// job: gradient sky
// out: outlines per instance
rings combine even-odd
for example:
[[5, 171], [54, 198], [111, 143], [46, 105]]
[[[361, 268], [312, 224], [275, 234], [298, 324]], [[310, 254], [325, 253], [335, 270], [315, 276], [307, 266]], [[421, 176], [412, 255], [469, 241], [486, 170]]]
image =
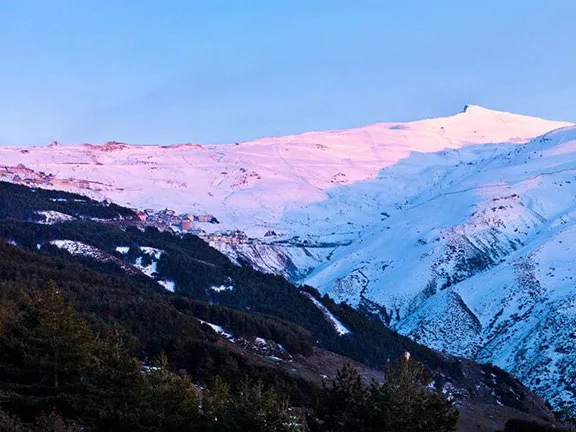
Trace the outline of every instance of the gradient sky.
[[216, 143], [242, 141], [262, 136], [359, 126], [380, 121], [400, 121], [454, 114], [467, 103], [558, 120], [576, 121], [576, 0], [563, 0], [121, 0], [0, 0], [0, 145], [44, 145], [55, 139], [63, 143], [118, 141], [133, 143]]

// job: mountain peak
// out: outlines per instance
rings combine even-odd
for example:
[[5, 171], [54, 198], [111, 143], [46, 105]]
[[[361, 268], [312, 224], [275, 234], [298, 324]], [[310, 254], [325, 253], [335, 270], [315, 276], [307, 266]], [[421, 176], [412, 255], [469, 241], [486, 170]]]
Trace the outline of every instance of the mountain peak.
[[460, 113], [470, 115], [484, 115], [488, 114], [497, 115], [506, 115], [524, 117], [531, 117], [526, 115], [517, 114], [505, 111], [497, 110], [489, 108], [484, 107], [479, 105], [470, 104], [466, 104]]
[[464, 113], [480, 112], [491, 111], [495, 111], [478, 105], [468, 104], [466, 104], [461, 112]]

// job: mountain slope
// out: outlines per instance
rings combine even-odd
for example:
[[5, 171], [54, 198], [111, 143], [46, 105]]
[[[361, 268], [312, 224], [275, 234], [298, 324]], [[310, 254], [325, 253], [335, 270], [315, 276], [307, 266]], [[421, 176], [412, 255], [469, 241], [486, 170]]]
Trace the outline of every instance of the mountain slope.
[[569, 125], [470, 106], [456, 116], [408, 123], [384, 123], [342, 131], [316, 132], [225, 146], [129, 146], [121, 144], [40, 147], [27, 149], [0, 148], [0, 176], [10, 181], [76, 191], [139, 208], [173, 208], [178, 211], [215, 215], [220, 224], [201, 223], [197, 226], [207, 231], [239, 228], [258, 240], [234, 245], [215, 240], [210, 243], [236, 261], [310, 285], [381, 320], [394, 329], [418, 341], [447, 352], [495, 364], [514, 373], [559, 406], [574, 401], [572, 358], [574, 319], [572, 314], [571, 245], [576, 177], [575, 129]]
[[566, 124], [499, 112], [473, 106], [452, 117], [408, 123], [382, 123], [350, 130], [306, 133], [301, 135], [262, 139], [237, 145], [211, 146], [187, 145], [165, 146], [129, 146], [117, 143], [103, 145], [59, 146], [28, 148], [0, 148], [1, 175], [8, 180], [29, 178], [60, 188], [85, 192], [110, 199], [120, 204], [142, 208], [172, 208], [179, 211], [215, 214], [225, 227], [242, 229], [259, 237], [271, 228], [289, 230], [292, 235], [308, 217], [314, 218], [314, 214], [300, 216], [295, 213], [305, 205], [331, 198], [334, 187], [376, 178], [382, 168], [393, 165], [413, 152], [436, 152], [446, 149], [456, 149], [476, 144], [511, 142], [519, 143]]
[[[435, 352], [394, 333], [378, 322], [369, 320], [351, 308], [340, 306], [310, 290], [303, 292], [281, 278], [234, 265], [225, 257], [192, 235], [179, 236], [153, 229], [139, 230], [132, 225], [137, 222], [126, 208], [101, 222], [87, 220], [93, 212], [102, 212], [102, 204], [76, 195], [0, 183], [0, 197], [10, 196], [0, 221], [0, 237], [9, 240], [11, 245], [0, 240], [0, 294], [7, 299], [7, 294], [36, 289], [48, 280], [57, 280], [59, 286], [96, 328], [114, 322], [139, 338], [137, 352], [143, 360], [154, 357], [164, 350], [174, 363], [203, 380], [218, 372], [231, 380], [247, 373], [280, 386], [300, 404], [311, 400], [324, 375], [331, 376], [347, 359], [336, 352], [377, 367], [407, 351], [426, 364], [436, 373], [435, 385], [457, 401], [465, 419], [473, 421], [485, 430], [492, 430], [477, 419], [484, 408], [498, 413], [499, 423], [512, 416], [552, 420], [551, 415], [541, 399], [530, 393], [515, 379], [501, 370], [488, 365], [483, 366]], [[49, 211], [56, 201], [61, 213], [71, 215], [76, 219], [47, 224], [32, 220], [37, 212]], [[366, 378], [382, 379], [381, 373], [357, 363]], [[160, 281], [173, 280], [172, 290], [168, 290]], [[77, 200], [83, 200], [82, 208], [77, 207]]]
[[[423, 170], [417, 176], [424, 176], [426, 171], [443, 172], [444, 181], [389, 211], [390, 216], [380, 225], [370, 227], [353, 243], [339, 250], [330, 262], [318, 267], [305, 281], [336, 297], [357, 306], [365, 299], [386, 307], [390, 326], [418, 341], [444, 351], [495, 364], [512, 372], [560, 405], [574, 402], [574, 333], [576, 329], [576, 317], [573, 312], [576, 290], [572, 276], [573, 261], [576, 166], [576, 128], [570, 127], [549, 133], [525, 145], [506, 145], [471, 147], [458, 152], [459, 161], [434, 155], [415, 155], [411, 167], [418, 166]], [[384, 191], [388, 182], [402, 183], [404, 163], [382, 171], [381, 178], [363, 188]]]

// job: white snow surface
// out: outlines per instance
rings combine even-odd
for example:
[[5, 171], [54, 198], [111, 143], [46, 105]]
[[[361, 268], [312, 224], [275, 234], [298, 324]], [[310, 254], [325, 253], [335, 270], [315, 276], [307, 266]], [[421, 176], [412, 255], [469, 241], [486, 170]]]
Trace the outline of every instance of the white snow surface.
[[341, 336], [351, 333], [327, 308], [315, 298], [307, 292], [302, 293], [311, 300], [318, 309], [320, 309], [326, 318], [333, 326], [336, 332]]
[[[146, 275], [152, 278], [156, 277], [157, 271], [157, 262], [160, 258], [164, 251], [156, 248], [143, 246], [139, 248], [144, 254], [148, 255], [152, 258], [150, 264], [145, 265], [142, 257], [138, 257], [133, 266], [137, 268], [141, 271]], [[164, 284], [161, 285], [168, 289]], [[115, 249], [118, 250], [118, 248]]]
[[[335, 298], [356, 306], [370, 302], [385, 306], [390, 327], [428, 346], [483, 362], [490, 362], [511, 372], [558, 407], [575, 399], [574, 382], [576, 374], [576, 282], [574, 278], [576, 234], [576, 127], [567, 127], [550, 132], [524, 145], [508, 144], [474, 146], [436, 154], [417, 154], [383, 171], [379, 179], [364, 183], [358, 192], [366, 205], [373, 199], [372, 215], [382, 209], [386, 216], [358, 232], [358, 237], [349, 245], [338, 249], [329, 260], [317, 267], [304, 281]], [[391, 191], [401, 186], [404, 191], [418, 184], [417, 191], [386, 205]]]
[[[567, 124], [495, 111], [470, 105], [465, 111], [450, 117], [406, 123], [380, 123], [354, 129], [304, 133], [300, 135], [264, 138], [235, 145], [204, 146], [191, 144], [166, 146], [141, 146], [120, 144], [56, 146], [28, 148], [0, 147], [0, 165], [14, 168], [23, 165], [28, 169], [56, 176], [51, 181], [54, 187], [108, 199], [130, 207], [161, 209], [168, 207], [181, 212], [208, 213], [215, 215], [223, 226], [242, 229], [255, 236], [261, 236], [271, 227], [283, 232], [309, 234], [308, 228], [315, 218], [328, 219], [322, 230], [349, 231], [347, 208], [335, 214], [321, 214], [323, 207], [307, 208], [311, 204], [320, 204], [347, 192], [349, 186], [378, 178], [381, 170], [409, 157], [413, 152], [433, 153], [464, 148], [472, 145], [508, 142], [523, 143], [536, 136]], [[402, 195], [402, 190], [390, 190], [391, 194]]]
[[45, 219], [38, 223], [50, 225], [56, 223], [69, 221], [76, 220], [76, 218], [70, 215], [56, 211], [50, 210], [46, 211], [37, 211], [36, 214], [43, 217]]
[[234, 286], [228, 285], [222, 285], [218, 286], [211, 286], [210, 289], [217, 292], [233, 291], [234, 290]]
[[235, 262], [243, 260], [252, 264], [253, 268], [265, 273], [279, 274], [293, 281], [298, 281], [307, 275], [317, 266], [327, 259], [334, 247], [311, 246], [301, 245], [291, 243], [275, 244], [229, 244], [218, 242], [210, 242], [210, 245], [225, 254]]
[[[48, 242], [60, 249], [65, 250], [72, 255], [83, 256], [95, 260], [103, 262], [110, 262], [114, 263], [128, 273], [134, 273], [134, 269], [129, 266], [122, 261], [102, 250], [93, 246], [78, 241], [68, 240], [55, 240]], [[37, 249], [39, 249], [43, 246], [39, 242], [37, 245]]]
[[150, 264], [146, 265], [143, 262], [143, 261], [142, 257], [138, 257], [135, 262], [134, 265], [139, 270], [146, 275], [151, 278], [155, 277], [157, 273], [157, 261], [152, 261]]
[[142, 246], [140, 249], [142, 252], [152, 257], [156, 260], [160, 259], [160, 256], [164, 253], [165, 253], [163, 250], [151, 247]]
[[198, 319], [198, 321], [211, 327], [214, 331], [220, 335], [221, 335], [227, 339], [232, 340], [234, 339], [232, 334], [223, 329], [224, 328], [220, 326], [200, 319]]
[[160, 280], [157, 282], [167, 290], [171, 292], [175, 292], [175, 282], [168, 280]]
[[94, 258], [99, 260], [103, 252], [99, 249], [90, 245], [78, 241], [66, 240], [54, 240], [49, 242], [51, 244], [55, 246], [68, 252], [73, 255], [79, 255]]
[[[116, 144], [26, 148], [2, 147], [0, 156], [0, 179], [12, 180], [7, 172], [18, 172], [19, 163], [32, 171], [55, 175], [51, 186], [110, 200], [129, 207], [164, 209], [197, 214], [212, 213], [221, 224], [202, 224], [205, 230], [239, 229], [261, 240], [260, 244], [215, 245], [233, 259], [244, 259], [261, 270], [282, 274], [298, 282], [309, 284], [339, 300], [355, 306], [383, 306], [387, 312], [383, 318], [391, 327], [429, 346], [476, 360], [490, 362], [510, 371], [557, 406], [576, 398], [574, 382], [559, 377], [576, 377], [576, 282], [571, 273], [576, 264], [576, 132], [572, 125], [469, 106], [465, 111], [450, 117], [405, 123], [382, 123], [353, 129], [268, 138], [232, 145], [137, 146]], [[263, 236], [269, 229], [281, 234], [270, 239]]]

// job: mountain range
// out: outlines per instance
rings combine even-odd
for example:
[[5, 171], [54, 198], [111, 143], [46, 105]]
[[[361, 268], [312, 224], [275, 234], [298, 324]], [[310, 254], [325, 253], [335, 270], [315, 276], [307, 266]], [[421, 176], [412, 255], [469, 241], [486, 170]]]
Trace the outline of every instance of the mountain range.
[[[490, 364], [481, 364], [444, 354], [416, 343], [344, 304], [338, 304], [309, 287], [297, 287], [279, 276], [261, 273], [247, 266], [234, 263], [193, 234], [172, 233], [141, 222], [134, 211], [105, 201], [94, 201], [80, 195], [0, 182], [0, 294], [1, 298], [0, 343], [10, 342], [13, 322], [23, 316], [16, 311], [53, 289], [74, 306], [76, 317], [102, 335], [116, 334], [115, 350], [126, 341], [144, 372], [179, 370], [179, 376], [188, 377], [197, 389], [211, 389], [218, 376], [235, 388], [247, 379], [262, 383], [290, 402], [293, 411], [306, 411], [311, 422], [325, 387], [336, 379], [345, 365], [352, 364], [363, 382], [384, 382], [384, 369], [404, 358], [425, 365], [433, 379], [420, 389], [428, 393], [433, 392], [459, 411], [458, 431], [478, 430], [488, 432], [516, 430], [514, 424], [532, 425], [537, 430], [563, 430], [548, 405], [508, 373]], [[68, 327], [65, 332], [56, 321], [54, 338], [75, 336]], [[12, 388], [6, 374], [2, 374], [1, 389]], [[37, 371], [23, 366], [20, 354], [15, 366], [26, 371]], [[4, 408], [14, 393], [3, 392]], [[159, 355], [170, 364], [158, 367]], [[17, 399], [29, 397], [31, 385]], [[33, 333], [37, 321], [26, 320]], [[22, 415], [31, 415], [29, 404]], [[47, 374], [52, 377], [55, 369], [47, 368]], [[73, 342], [65, 347], [78, 349]], [[1, 366], [8, 370], [3, 356]], [[125, 413], [125, 404], [117, 407]], [[2, 355], [13, 351], [2, 349]]]
[[[559, 409], [576, 401], [576, 288], [572, 273], [576, 238], [574, 222], [576, 199], [576, 126], [467, 105], [463, 112], [450, 117], [405, 123], [382, 123], [354, 129], [259, 139], [255, 141], [214, 146], [184, 144], [165, 146], [140, 146], [116, 143], [17, 148], [0, 147], [0, 180], [71, 191], [135, 208], [213, 215], [219, 223], [197, 222], [211, 244], [237, 263], [248, 263], [256, 269], [285, 276], [295, 283], [312, 286], [338, 302], [343, 302], [423, 345], [483, 363], [491, 363], [513, 374]], [[244, 232], [250, 241], [239, 243], [220, 241], [217, 232], [234, 229]]]

